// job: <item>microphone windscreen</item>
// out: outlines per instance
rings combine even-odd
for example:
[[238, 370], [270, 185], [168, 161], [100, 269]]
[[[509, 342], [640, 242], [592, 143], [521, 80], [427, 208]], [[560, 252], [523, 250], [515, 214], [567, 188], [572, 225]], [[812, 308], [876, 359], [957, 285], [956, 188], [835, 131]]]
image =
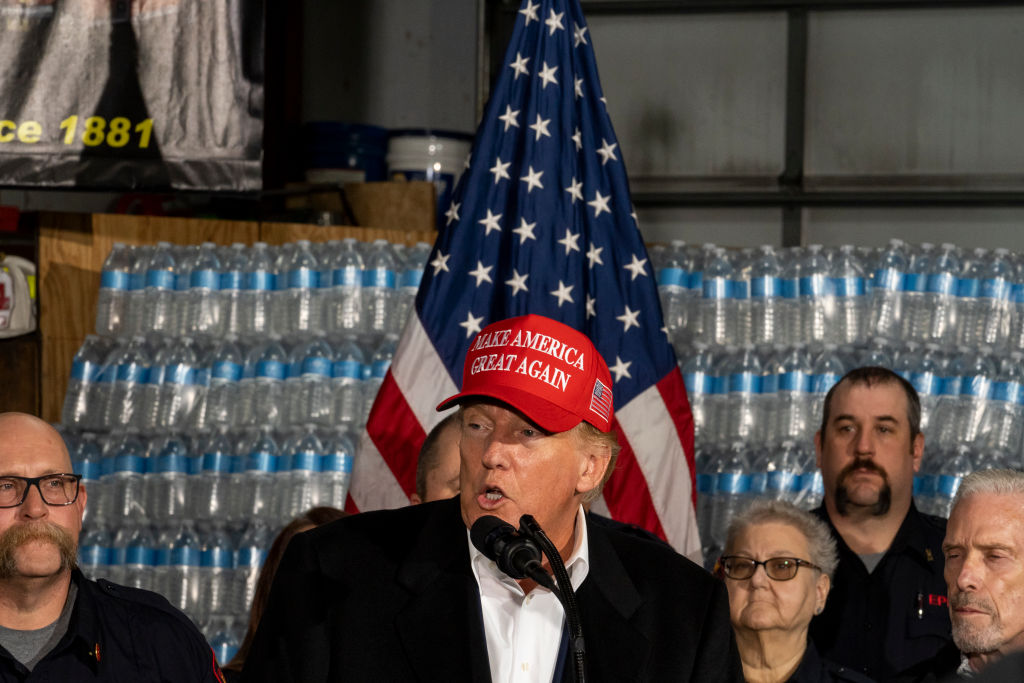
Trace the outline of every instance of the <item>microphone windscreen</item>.
[[493, 515], [486, 515], [477, 519], [471, 527], [470, 532], [471, 541], [480, 552], [493, 561], [499, 561], [499, 554], [495, 548], [495, 542], [499, 537], [509, 535], [514, 536], [517, 532], [512, 525]]

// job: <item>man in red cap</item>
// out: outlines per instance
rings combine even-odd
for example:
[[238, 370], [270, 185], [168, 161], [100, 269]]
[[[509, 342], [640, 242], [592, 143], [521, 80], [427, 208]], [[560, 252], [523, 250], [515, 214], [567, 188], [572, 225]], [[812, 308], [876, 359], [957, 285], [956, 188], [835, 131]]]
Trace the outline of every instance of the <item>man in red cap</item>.
[[459, 497], [400, 509], [356, 515], [295, 537], [283, 561], [244, 673], [244, 681], [405, 680], [474, 681], [572, 681], [562, 609], [553, 593], [529, 579], [511, 579], [473, 545], [467, 532], [483, 516], [495, 516], [517, 528], [524, 513], [533, 516], [558, 550], [576, 595], [586, 647], [587, 678], [592, 681], [625, 680], [742, 681], [723, 585], [665, 545], [586, 521], [584, 504], [598, 497], [619, 450], [613, 430], [612, 380], [606, 364], [586, 335], [546, 317], [528, 315], [492, 323], [476, 336], [465, 359], [462, 391], [440, 403], [439, 411], [458, 406], [461, 421]]

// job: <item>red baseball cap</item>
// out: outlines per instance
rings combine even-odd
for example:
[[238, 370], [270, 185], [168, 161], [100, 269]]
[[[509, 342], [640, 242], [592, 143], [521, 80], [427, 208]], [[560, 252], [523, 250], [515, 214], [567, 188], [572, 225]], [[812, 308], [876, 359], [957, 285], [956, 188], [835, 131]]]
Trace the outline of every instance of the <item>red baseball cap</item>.
[[604, 432], [610, 432], [613, 417], [612, 382], [606, 362], [586, 335], [564, 324], [540, 315], [531, 314], [492, 323], [477, 334], [465, 359], [462, 391], [444, 400], [436, 409], [441, 411], [472, 397], [489, 397], [505, 402], [518, 410], [543, 429], [553, 433], [567, 431], [584, 420]]

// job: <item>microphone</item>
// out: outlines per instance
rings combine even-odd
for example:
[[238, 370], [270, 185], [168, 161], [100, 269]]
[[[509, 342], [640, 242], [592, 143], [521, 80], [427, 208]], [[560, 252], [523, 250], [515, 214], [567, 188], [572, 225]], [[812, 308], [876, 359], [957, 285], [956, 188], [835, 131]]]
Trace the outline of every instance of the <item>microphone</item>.
[[470, 538], [475, 547], [488, 558], [495, 562], [501, 571], [515, 579], [530, 578], [553, 592], [557, 592], [553, 579], [541, 565], [541, 551], [531, 538], [522, 535], [510, 524], [495, 516], [487, 515], [476, 520], [470, 530]]

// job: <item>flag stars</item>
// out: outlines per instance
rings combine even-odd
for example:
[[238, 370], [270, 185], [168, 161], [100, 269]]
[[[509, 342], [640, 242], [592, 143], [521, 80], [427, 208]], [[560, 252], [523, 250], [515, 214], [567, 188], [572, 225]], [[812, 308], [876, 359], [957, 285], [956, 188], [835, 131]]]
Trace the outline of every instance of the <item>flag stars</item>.
[[583, 79], [578, 77], [577, 77], [574, 79], [574, 83], [575, 97], [578, 99], [583, 97], [583, 89], [582, 91]]
[[638, 259], [636, 254], [632, 254], [632, 262], [622, 267], [631, 272], [631, 281], [634, 281], [639, 276], [647, 276], [645, 265], [647, 263], [647, 259]]
[[543, 136], [551, 137], [548, 127], [552, 119], [543, 119], [538, 112], [536, 118], [536, 122], [528, 127], [532, 129], [536, 132], [535, 141], [539, 140]]
[[561, 20], [564, 15], [564, 12], [555, 14], [554, 9], [550, 9], [549, 18], [544, 22], [549, 28], [549, 36], [553, 35], [558, 30], [565, 30]]
[[434, 269], [434, 276], [438, 275], [441, 271], [450, 272], [447, 263], [450, 258], [450, 254], [444, 254], [438, 250], [434, 259], [429, 263]]
[[603, 196], [599, 191], [595, 190], [595, 198], [591, 201], [586, 203], [590, 206], [594, 207], [595, 212], [594, 217], [595, 219], [600, 216], [602, 212], [606, 212], [610, 213], [609, 202], [611, 195]]
[[476, 286], [478, 287], [485, 281], [489, 283], [494, 283], [490, 276], [490, 272], [493, 268], [493, 266], [484, 266], [481, 261], [478, 260], [476, 269], [472, 270], [468, 274], [476, 279]]
[[489, 169], [494, 176], [494, 183], [496, 186], [501, 179], [511, 179], [508, 170], [511, 162], [502, 162], [500, 157], [496, 157], [495, 165]]
[[597, 153], [602, 157], [602, 166], [606, 164], [610, 160], [618, 160], [614, 151], [617, 146], [617, 143], [609, 143], [606, 139], [602, 138], [602, 148], [597, 149]]
[[504, 114], [498, 117], [498, 119], [504, 122], [504, 131], [507, 132], [510, 126], [519, 127], [518, 120], [517, 120], [520, 110], [511, 110], [510, 106], [506, 104], [506, 110]]
[[568, 256], [571, 251], [580, 251], [580, 247], [577, 245], [580, 237], [580, 233], [572, 234], [569, 228], [566, 228], [565, 237], [557, 241], [557, 243], [562, 244], [565, 248], [565, 255]]
[[542, 90], [545, 89], [548, 84], [559, 85], [554, 73], [559, 69], [557, 65], [549, 67], [546, 62], [543, 62], [543, 67], [540, 72], [539, 75], [542, 81]]
[[596, 298], [592, 297], [588, 294], [586, 297], [585, 301], [586, 317], [588, 318], [596, 316]]
[[617, 354], [615, 365], [609, 368], [609, 371], [615, 375], [615, 382], [621, 381], [624, 377], [628, 379], [632, 379], [629, 369], [633, 361], [623, 361]]
[[491, 231], [496, 231], [500, 232], [502, 229], [499, 222], [503, 214], [493, 214], [490, 209], [487, 209], [487, 216], [483, 219], [477, 221], [484, 226], [486, 230], [485, 235], [489, 235]]
[[509, 65], [515, 72], [514, 80], [517, 80], [520, 75], [530, 76], [527, 67], [530, 57], [523, 57], [517, 50], [516, 60]]
[[483, 316], [478, 317], [474, 316], [470, 310], [467, 314], [467, 319], [458, 324], [466, 329], [466, 338], [470, 338], [472, 335], [481, 331], [480, 323], [483, 321]]
[[604, 247], [597, 247], [591, 242], [586, 256], [589, 262], [589, 266], [591, 269], [596, 265], [604, 265], [601, 255]]
[[520, 236], [520, 246], [528, 239], [537, 240], [533, 232], [533, 231], [537, 224], [536, 222], [531, 223], [527, 223], [525, 219], [521, 217], [521, 222], [519, 226], [512, 231]]
[[513, 277], [509, 280], [505, 281], [505, 284], [512, 287], [512, 291], [511, 296], [514, 296], [521, 291], [530, 291], [526, 285], [526, 281], [530, 274], [527, 274], [520, 275], [517, 269], [513, 269]]
[[543, 189], [544, 187], [540, 180], [544, 172], [542, 171], [534, 171], [531, 164], [528, 168], [528, 174], [520, 178], [520, 180], [527, 183], [527, 195], [535, 188]]
[[581, 44], [588, 44], [585, 33], [589, 30], [586, 26], [581, 27], [574, 22], [574, 48], [579, 46]]
[[563, 303], [574, 303], [571, 292], [575, 285], [565, 285], [560, 279], [556, 290], [552, 290], [550, 294], [558, 299], [558, 307], [560, 308]]
[[459, 215], [458, 211], [462, 204], [452, 201], [448, 209], [445, 213], [446, 219], [447, 217], [446, 226], [449, 225], [454, 221], [459, 221]]
[[628, 305], [626, 305], [624, 314], [615, 318], [624, 323], [624, 332], [628, 331], [631, 327], [640, 327], [639, 323], [637, 319], [640, 313], [639, 309], [635, 311], [631, 310]]
[[571, 195], [573, 205], [578, 200], [582, 202], [584, 199], [582, 192], [582, 183], [577, 181], [575, 177], [573, 177], [570, 185], [564, 189]]
[[576, 147], [576, 150], [579, 151], [582, 149], [582, 144], [581, 133], [578, 127], [574, 129], [574, 133], [571, 137]]
[[540, 22], [537, 10], [540, 6], [539, 4], [534, 4], [532, 0], [528, 0], [527, 5], [525, 8], [519, 10], [519, 13], [525, 16], [524, 26], [528, 26], [531, 20]]

